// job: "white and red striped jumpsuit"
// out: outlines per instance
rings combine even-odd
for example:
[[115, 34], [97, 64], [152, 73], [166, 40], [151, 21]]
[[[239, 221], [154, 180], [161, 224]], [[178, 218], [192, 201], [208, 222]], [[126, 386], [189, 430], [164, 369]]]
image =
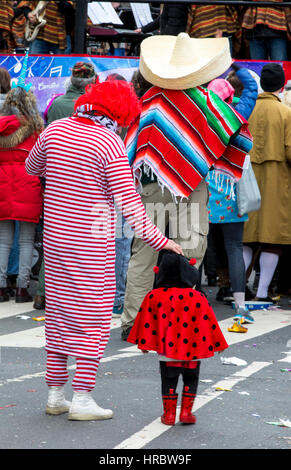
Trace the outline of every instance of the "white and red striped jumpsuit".
[[26, 162], [26, 169], [29, 174], [42, 176], [46, 178], [44, 209], [44, 242], [46, 303], [45, 322], [47, 361], [46, 382], [50, 385], [61, 386], [67, 381], [67, 356], [75, 356], [77, 365], [73, 385], [75, 391], [94, 389], [97, 368], [110, 336], [110, 327], [115, 290], [115, 212], [113, 199], [119, 204], [121, 198], [125, 217], [141, 238], [157, 250], [162, 249], [168, 241], [153, 224], [147, 216], [140, 198], [135, 189], [125, 149], [122, 141], [116, 134], [102, 126], [87, 119], [72, 117], [56, 121], [46, 128], [39, 137]]

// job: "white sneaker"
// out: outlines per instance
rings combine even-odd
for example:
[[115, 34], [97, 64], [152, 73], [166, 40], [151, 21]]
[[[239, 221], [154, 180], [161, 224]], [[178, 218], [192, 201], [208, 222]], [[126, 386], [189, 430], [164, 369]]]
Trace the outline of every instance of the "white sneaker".
[[98, 406], [97, 404], [91, 396], [89, 392], [74, 392], [72, 403], [69, 411], [68, 418], [70, 420], [103, 420], [112, 418], [113, 414], [112, 410], [108, 409], [104, 409]]
[[46, 414], [53, 415], [59, 415], [68, 412], [71, 405], [71, 402], [65, 400], [63, 386], [55, 386], [53, 387], [49, 387], [48, 402], [47, 400], [46, 410]]

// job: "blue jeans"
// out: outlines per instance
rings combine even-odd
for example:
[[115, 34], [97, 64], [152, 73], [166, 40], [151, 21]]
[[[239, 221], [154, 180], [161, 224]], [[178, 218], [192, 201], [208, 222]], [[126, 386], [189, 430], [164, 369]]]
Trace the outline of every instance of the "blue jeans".
[[114, 303], [114, 307], [120, 308], [119, 307], [123, 306], [125, 293], [127, 273], [129, 260], [131, 255], [131, 247], [133, 236], [133, 232], [130, 228], [125, 219], [117, 209], [116, 240], [116, 260], [115, 264], [116, 286], [116, 291]]
[[29, 53], [38, 55], [45, 54], [51, 54], [49, 53], [56, 54], [62, 54], [66, 51], [59, 49], [58, 45], [42, 40], [38, 39], [37, 39], [35, 39], [31, 44], [29, 49]]
[[10, 254], [7, 272], [8, 275], [18, 275], [19, 267], [19, 222], [15, 220], [15, 228], [13, 244]]
[[[20, 221], [19, 224], [19, 237], [18, 241], [19, 245], [19, 269], [17, 281], [17, 287], [22, 288], [27, 288], [29, 284], [33, 257], [34, 241], [36, 227], [36, 223]], [[0, 223], [0, 287], [5, 288], [7, 285], [7, 276], [9, 257], [14, 242], [15, 226], [15, 221], [11, 220], [1, 220]]]
[[255, 39], [250, 39], [250, 54], [251, 60], [268, 60], [287, 61], [287, 42], [285, 38], [275, 37], [274, 38], [270, 37], [259, 37]]
[[69, 35], [66, 36], [67, 42], [67, 46], [63, 53], [65, 54], [69, 54], [67, 55], [71, 54], [72, 50], [72, 47], [71, 36]]

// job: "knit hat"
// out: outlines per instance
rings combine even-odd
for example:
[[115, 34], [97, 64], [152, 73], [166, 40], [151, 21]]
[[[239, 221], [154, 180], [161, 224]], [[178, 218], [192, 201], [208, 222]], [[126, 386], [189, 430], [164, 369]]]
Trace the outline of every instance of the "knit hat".
[[283, 69], [281, 65], [276, 63], [271, 63], [265, 65], [262, 69], [261, 73], [260, 82], [262, 89], [267, 92], [272, 92], [276, 91], [280, 89], [284, 86], [285, 80], [285, 74]]
[[72, 69], [71, 82], [75, 87], [80, 88], [84, 88], [91, 83], [95, 82], [98, 78], [95, 71], [94, 67], [91, 63], [87, 62], [82, 62], [80, 61], [75, 64]]
[[95, 71], [94, 67], [91, 63], [87, 62], [78, 62], [73, 66], [72, 71], [72, 76], [78, 78], [90, 78], [94, 76], [95, 75]]
[[215, 93], [224, 101], [230, 104], [233, 100], [234, 94], [235, 91], [233, 87], [227, 80], [221, 79], [214, 79], [214, 80], [210, 82], [207, 88]]

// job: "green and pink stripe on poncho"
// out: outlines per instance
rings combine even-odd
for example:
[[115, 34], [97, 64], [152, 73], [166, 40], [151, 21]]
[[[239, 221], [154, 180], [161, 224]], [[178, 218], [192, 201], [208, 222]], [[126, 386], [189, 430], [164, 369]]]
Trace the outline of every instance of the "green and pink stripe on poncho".
[[142, 110], [140, 115], [129, 129], [125, 141], [130, 165], [132, 169], [137, 188], [140, 181], [142, 167], [155, 174], [160, 185], [167, 187], [174, 196], [188, 197], [212, 167], [237, 181], [241, 178], [246, 156], [252, 147], [252, 138], [248, 128], [247, 121], [230, 106], [219, 98], [216, 94], [202, 87], [198, 87], [182, 91], [161, 89], [153, 86], [142, 98]]

